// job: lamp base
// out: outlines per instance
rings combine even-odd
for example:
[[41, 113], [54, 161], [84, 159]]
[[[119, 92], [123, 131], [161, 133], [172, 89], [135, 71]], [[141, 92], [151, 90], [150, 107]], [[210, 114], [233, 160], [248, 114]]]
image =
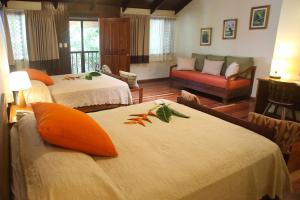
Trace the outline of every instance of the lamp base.
[[26, 104], [24, 94], [22, 90], [20, 91], [13, 91], [14, 99], [14, 104], [19, 106], [22, 107], [26, 107]]
[[281, 79], [281, 76], [278, 76], [270, 75], [268, 76], [272, 79]]

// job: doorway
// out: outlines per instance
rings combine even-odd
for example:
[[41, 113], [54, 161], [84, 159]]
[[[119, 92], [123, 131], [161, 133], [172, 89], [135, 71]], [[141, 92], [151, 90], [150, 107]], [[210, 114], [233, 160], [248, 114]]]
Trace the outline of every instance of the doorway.
[[86, 19], [70, 19], [69, 23], [70, 39], [70, 47], [71, 53], [70, 51], [71, 63], [71, 72], [76, 74], [79, 73], [83, 73], [87, 72], [94, 71], [97, 64], [100, 64], [100, 53], [99, 43], [100, 33], [98, 20]]

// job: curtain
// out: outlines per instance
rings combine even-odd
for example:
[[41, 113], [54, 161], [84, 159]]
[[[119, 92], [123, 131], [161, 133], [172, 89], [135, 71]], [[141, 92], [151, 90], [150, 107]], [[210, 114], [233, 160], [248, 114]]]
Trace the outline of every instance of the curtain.
[[51, 12], [43, 11], [25, 11], [26, 31], [28, 52], [30, 67], [37, 68], [45, 70], [50, 74], [54, 74], [57, 69], [58, 65], [59, 54], [58, 45], [57, 35], [54, 17]]
[[[69, 13], [68, 4], [66, 3], [59, 2], [57, 8], [55, 9], [52, 3], [53, 2], [47, 2], [43, 1], [42, 4], [42, 10], [45, 11], [50, 12], [53, 14], [55, 22], [58, 43], [62, 43], [62, 47], [59, 50], [59, 67], [57, 70], [57, 74], [64, 74], [71, 73], [70, 54], [70, 46], [69, 19]], [[66, 48], [64, 44], [68, 44]]]
[[15, 64], [14, 61], [14, 57], [12, 49], [11, 39], [10, 34], [8, 22], [7, 16], [7, 12], [5, 8], [4, 7], [1, 13], [1, 17], [3, 25], [4, 31], [6, 36], [7, 52], [8, 59], [9, 65], [13, 65]]
[[167, 17], [151, 17], [150, 24], [150, 61], [168, 61], [173, 60], [174, 56], [174, 39], [175, 37], [174, 33], [175, 25], [175, 18]]
[[130, 18], [130, 22], [131, 42], [131, 63], [149, 63], [149, 38], [150, 20], [150, 16], [140, 15], [123, 15], [123, 17], [127, 17]]
[[[9, 83], [8, 79], [9, 73], [9, 67], [7, 51], [7, 43], [6, 32], [2, 20], [0, 20], [0, 53], [1, 57], [0, 62], [0, 94], [5, 93], [7, 98], [8, 103], [9, 102], [13, 101], [12, 93], [11, 92], [9, 88]], [[1, 15], [3, 14], [3, 10], [0, 10]]]
[[13, 58], [15, 63], [15, 67], [17, 67], [13, 69], [15, 70], [19, 68], [23, 68], [28, 67], [29, 64], [28, 59], [27, 44], [26, 37], [25, 14], [23, 11], [10, 11], [8, 12], [7, 13], [7, 19], [9, 28], [10, 38], [9, 40], [12, 47]]

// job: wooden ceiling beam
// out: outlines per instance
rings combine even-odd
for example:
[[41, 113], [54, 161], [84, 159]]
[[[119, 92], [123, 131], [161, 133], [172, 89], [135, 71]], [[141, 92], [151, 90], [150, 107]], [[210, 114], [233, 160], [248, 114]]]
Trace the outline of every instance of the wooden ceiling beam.
[[150, 7], [150, 14], [153, 14], [156, 9], [162, 4], [164, 0], [155, 0]]
[[1, 0], [1, 3], [2, 7], [5, 6], [7, 7], [7, 4], [8, 0]]
[[126, 12], [124, 11], [128, 8], [129, 2], [130, 0], [123, 0], [121, 5], [122, 9], [122, 12]]
[[58, 0], [52, 0], [52, 3], [55, 9], [59, 8], [58, 7]]
[[179, 13], [179, 12], [188, 4], [193, 0], [181, 0], [175, 8], [175, 14]]

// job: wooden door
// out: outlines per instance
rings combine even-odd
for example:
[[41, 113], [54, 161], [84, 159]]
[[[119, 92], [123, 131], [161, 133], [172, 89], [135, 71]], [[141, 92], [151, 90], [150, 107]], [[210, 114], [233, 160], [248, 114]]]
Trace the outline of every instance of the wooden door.
[[130, 71], [130, 25], [129, 18], [101, 18], [100, 21], [100, 41], [101, 61], [101, 65], [105, 64], [109, 66], [114, 74], [119, 74], [119, 70]]

